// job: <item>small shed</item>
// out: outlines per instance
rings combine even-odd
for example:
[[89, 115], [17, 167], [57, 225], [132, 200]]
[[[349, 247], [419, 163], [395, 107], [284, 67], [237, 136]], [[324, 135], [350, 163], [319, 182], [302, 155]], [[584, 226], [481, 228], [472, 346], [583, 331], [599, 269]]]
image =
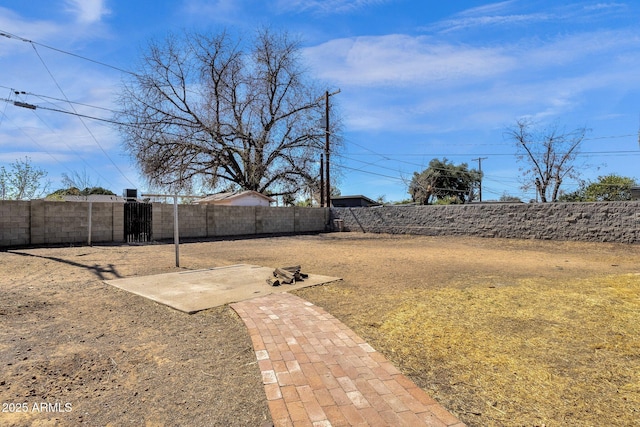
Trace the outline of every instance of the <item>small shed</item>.
[[275, 199], [255, 191], [247, 190], [248, 191], [234, 192], [223, 192], [209, 195], [193, 202], [196, 204], [208, 204], [230, 206], [269, 206], [276, 201]]
[[380, 206], [381, 204], [369, 198], [362, 195], [355, 195], [351, 196], [339, 196], [331, 198], [331, 203], [333, 207], [363, 207]]
[[638, 186], [634, 187], [631, 187], [631, 199], [634, 200], [640, 200], [640, 187], [636, 187]]

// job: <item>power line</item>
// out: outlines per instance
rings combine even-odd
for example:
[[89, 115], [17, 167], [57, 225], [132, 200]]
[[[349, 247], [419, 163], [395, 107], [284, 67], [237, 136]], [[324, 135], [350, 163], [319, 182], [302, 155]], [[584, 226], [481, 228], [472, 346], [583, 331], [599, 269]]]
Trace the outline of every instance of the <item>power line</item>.
[[[86, 130], [103, 153], [121, 175], [135, 188], [135, 185], [122, 171], [112, 159], [91, 131], [82, 118], [83, 117], [78, 116], [80, 121]], [[67, 102], [69, 102], [68, 98], [63, 90], [53, 75], [41, 56], [36, 47], [35, 44], [31, 43], [33, 48], [45, 69]], [[70, 103], [69, 105], [73, 111], [77, 113], [74, 106]]]
[[[140, 126], [108, 119], [63, 110], [59, 109], [29, 104], [28, 105], [41, 109], [68, 114], [113, 124], [125, 126], [140, 127]], [[392, 179], [406, 184], [406, 180], [398, 176], [394, 176], [368, 171], [363, 168], [356, 168], [340, 165], [336, 167], [356, 172]], [[341, 154], [334, 153], [335, 156], [348, 160], [362, 163], [366, 166], [373, 166], [379, 168], [393, 171], [402, 174], [402, 171], [386, 166], [360, 160]], [[606, 152], [587, 152], [584, 154], [591, 155], [597, 154], [600, 155], [606, 154], [611, 155], [640, 155], [635, 151], [610, 151]], [[378, 153], [359, 144], [354, 143], [354, 145], [360, 146], [386, 161], [398, 161], [398, 160], [388, 157], [399, 154], [387, 154]], [[485, 178], [503, 184], [507, 181], [515, 182], [517, 180], [498, 177], [492, 179], [492, 175], [486, 175]], [[412, 162], [400, 161], [399, 162], [422, 167], [425, 166]], [[399, 155], [422, 156], [430, 156], [426, 154], [400, 154]], [[171, 132], [162, 131], [163, 134], [175, 136], [180, 136]], [[4, 98], [0, 98], [2, 101], [14, 103], [11, 99]], [[196, 138], [193, 140], [204, 142], [205, 140]], [[450, 157], [450, 153], [439, 156]], [[501, 154], [504, 155], [514, 156], [514, 154]], [[349, 155], [355, 155], [358, 153], [352, 153]], [[464, 156], [469, 156], [469, 154], [464, 154]]]
[[382, 177], [398, 181], [404, 183], [403, 179], [396, 176], [392, 176], [378, 173], [349, 167], [348, 166], [340, 165], [339, 168], [355, 171], [370, 175]]
[[[498, 156], [503, 157], [507, 156], [516, 157], [517, 153], [498, 153], [492, 152], [494, 153], [396, 153], [390, 154], [384, 153], [376, 154], [388, 160], [392, 160], [402, 162], [401, 160], [395, 159], [389, 156], [406, 157], [428, 157], [439, 158], [443, 157], [447, 158], [458, 157], [483, 156]], [[627, 155], [629, 154], [640, 155], [640, 151], [636, 150], [610, 150], [606, 151], [581, 151], [576, 154], [579, 156], [599, 155], [606, 154], [614, 154]], [[369, 156], [372, 154], [358, 153], [349, 153], [353, 156]], [[557, 152], [561, 155], [567, 153], [561, 152]]]
[[99, 61], [77, 54], [70, 52], [34, 41], [27, 39], [3, 30], [0, 30], [0, 35], [10, 39], [14, 39], [25, 42], [58, 52], [84, 60], [106, 67], [128, 74], [135, 76], [137, 76], [137, 74], [128, 70], [118, 67]]
[[[360, 153], [348, 153], [352, 156], [362, 156], [375, 155], [387, 161], [394, 161], [420, 167], [425, 167], [424, 164], [420, 164], [399, 159], [396, 157], [465, 157], [474, 155], [479, 156], [518, 156], [514, 153], [415, 153], [379, 153], [361, 144], [348, 139], [347, 143], [361, 148], [372, 154]], [[64, 102], [71, 104], [79, 105], [111, 112], [118, 114], [116, 110], [84, 103], [76, 102], [30, 92], [22, 91], [17, 91], [4, 85], [0, 85], [1, 88], [5, 88], [22, 94]], [[127, 126], [140, 127], [128, 123], [118, 122], [113, 120], [71, 112], [59, 109], [41, 106], [36, 106], [37, 108], [42, 109], [69, 114], [113, 124]], [[626, 151], [580, 151], [577, 156], [602, 155], [626, 155], [630, 154], [639, 155], [640, 153], [634, 150]], [[624, 137], [637, 136], [632, 134], [618, 135], [602, 136], [594, 138], [585, 138], [585, 140], [596, 140], [620, 138]], [[456, 146], [479, 145], [486, 145], [488, 146], [501, 145], [496, 143], [489, 143], [485, 144], [456, 144]], [[178, 135], [168, 132], [161, 132], [170, 135], [178, 136]], [[4, 101], [14, 103], [14, 101], [5, 98]], [[28, 108], [26, 105], [19, 105]], [[356, 161], [356, 159], [349, 159]]]
[[3, 113], [3, 117], [6, 117], [6, 119], [29, 139], [48, 155], [57, 163], [61, 166], [72, 172], [68, 167], [61, 162], [52, 154], [44, 147], [40, 144], [33, 138], [23, 129], [16, 124], [8, 117]]
[[61, 113], [88, 119], [119, 125], [124, 125], [137, 126], [109, 119], [102, 118], [79, 113], [76, 111], [69, 111], [61, 109], [48, 107], [16, 101], [10, 99], [4, 98], [0, 98], [0, 101], [2, 101], [13, 104], [19, 107], [35, 110], [38, 109]]

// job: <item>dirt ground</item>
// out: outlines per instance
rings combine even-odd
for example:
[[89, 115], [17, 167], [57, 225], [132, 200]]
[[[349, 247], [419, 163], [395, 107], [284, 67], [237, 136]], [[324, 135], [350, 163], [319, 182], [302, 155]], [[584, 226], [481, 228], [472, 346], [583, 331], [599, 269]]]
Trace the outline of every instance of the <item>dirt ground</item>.
[[[136, 426], [267, 426], [270, 420], [259, 371], [247, 332], [239, 317], [227, 306], [188, 315], [104, 284], [102, 280], [245, 263], [267, 266], [301, 264], [305, 272], [344, 278], [339, 282], [295, 292], [329, 311], [401, 366], [396, 353], [386, 347], [380, 328], [381, 318], [361, 319], [374, 312], [366, 309], [391, 295], [414, 290], [424, 291], [482, 285], [503, 287], [522, 279], [561, 281], [640, 272], [640, 246], [588, 243], [440, 237], [395, 236], [352, 233], [334, 233], [316, 235], [185, 243], [180, 246], [181, 268], [176, 268], [173, 244], [17, 249], [0, 252], [0, 425], [21, 426], [85, 425]], [[438, 382], [447, 373], [435, 366], [433, 377], [407, 374], [470, 425], [483, 425], [481, 418], [473, 418], [464, 408], [465, 395]]]

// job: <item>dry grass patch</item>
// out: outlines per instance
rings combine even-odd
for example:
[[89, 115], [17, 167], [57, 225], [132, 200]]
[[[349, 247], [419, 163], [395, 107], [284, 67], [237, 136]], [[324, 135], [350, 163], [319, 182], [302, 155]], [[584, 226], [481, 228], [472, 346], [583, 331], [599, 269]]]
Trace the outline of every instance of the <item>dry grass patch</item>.
[[[366, 330], [376, 326], [375, 344], [427, 391], [471, 425], [602, 425], [605, 419], [608, 425], [635, 426], [640, 418], [640, 274], [623, 275], [559, 282], [529, 279], [522, 279], [509, 286], [477, 286], [464, 289], [446, 288], [427, 290], [414, 289], [380, 298], [380, 306], [366, 306], [356, 328]], [[380, 323], [371, 324], [372, 314], [385, 312]]]
[[352, 233], [335, 233], [316, 236], [297, 236], [190, 243], [181, 245], [181, 268], [175, 268], [174, 245], [160, 245], [22, 249], [0, 253], [0, 402], [72, 402], [73, 413], [23, 414], [0, 413], [0, 425], [122, 425], [259, 426], [270, 417], [261, 377], [249, 336], [242, 321], [227, 306], [188, 315], [106, 285], [101, 280], [245, 263], [269, 266], [301, 264], [307, 272], [344, 278], [343, 282], [295, 291], [340, 319], [385, 355], [418, 384], [470, 426], [584, 426], [640, 426], [639, 279], [640, 245], [417, 236], [393, 236]]

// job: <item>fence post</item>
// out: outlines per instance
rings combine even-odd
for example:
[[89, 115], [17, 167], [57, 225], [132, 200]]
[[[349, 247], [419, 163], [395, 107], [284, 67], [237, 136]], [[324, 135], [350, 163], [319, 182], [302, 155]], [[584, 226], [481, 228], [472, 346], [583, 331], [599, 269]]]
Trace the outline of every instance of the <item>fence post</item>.
[[89, 201], [88, 204], [89, 205], [88, 210], [88, 246], [91, 246], [92, 242], [92, 201]]
[[174, 197], [174, 237], [175, 249], [176, 267], [179, 267], [179, 236], [178, 213], [178, 206], [177, 201], [178, 197], [176, 194]]

